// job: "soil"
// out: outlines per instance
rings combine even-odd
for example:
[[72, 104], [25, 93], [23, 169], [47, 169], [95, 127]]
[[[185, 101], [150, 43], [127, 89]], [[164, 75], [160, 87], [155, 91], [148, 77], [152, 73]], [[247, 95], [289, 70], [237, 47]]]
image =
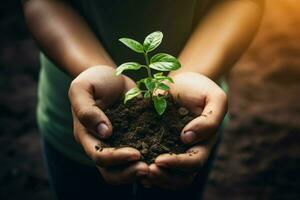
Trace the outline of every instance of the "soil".
[[185, 108], [181, 106], [170, 97], [167, 100], [167, 108], [165, 112], [162, 116], [158, 115], [155, 110], [151, 101], [140, 98], [133, 99], [126, 104], [122, 102], [117, 103], [105, 112], [108, 117], [111, 121], [113, 126], [113, 133], [112, 137], [102, 142], [103, 147], [132, 147], [138, 149], [142, 155], [142, 160], [149, 164], [154, 162], [155, 158], [159, 155], [165, 153], [174, 153], [176, 154], [183, 153], [190, 147], [181, 142], [180, 137], [181, 131], [186, 124], [194, 118], [194, 115]]

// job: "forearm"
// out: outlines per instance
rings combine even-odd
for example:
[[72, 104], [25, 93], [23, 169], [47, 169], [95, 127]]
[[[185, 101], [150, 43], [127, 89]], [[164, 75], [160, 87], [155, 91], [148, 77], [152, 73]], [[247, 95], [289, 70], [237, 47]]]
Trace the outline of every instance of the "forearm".
[[113, 62], [96, 37], [82, 18], [68, 5], [62, 1], [54, 0], [27, 0], [24, 4], [24, 11], [25, 17], [28, 27], [37, 43], [43, 52], [56, 64], [72, 76], [75, 77], [84, 70], [91, 66], [100, 65], [105, 65], [114, 66]]
[[204, 18], [197, 26], [180, 55], [179, 59], [182, 65], [181, 69], [170, 74], [171, 76], [181, 72], [188, 71], [198, 72], [216, 80], [225, 73], [228, 72], [244, 51], [248, 47], [258, 28], [262, 16], [264, 0], [222, 0], [215, 4]]

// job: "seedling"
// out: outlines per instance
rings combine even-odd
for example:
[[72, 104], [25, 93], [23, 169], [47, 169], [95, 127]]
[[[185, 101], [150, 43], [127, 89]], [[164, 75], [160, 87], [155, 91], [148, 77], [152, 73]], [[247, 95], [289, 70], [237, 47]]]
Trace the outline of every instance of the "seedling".
[[[123, 71], [128, 70], [139, 70], [144, 67], [147, 71], [148, 76], [136, 82], [136, 86], [127, 92], [124, 99], [124, 105], [128, 101], [139, 95], [141, 95], [146, 99], [152, 100], [154, 104], [155, 109], [159, 115], [162, 115], [166, 109], [167, 105], [166, 96], [167, 98], [166, 92], [162, 94], [158, 94], [157, 91], [160, 90], [166, 91], [170, 90], [169, 86], [165, 84], [167, 82], [174, 83], [173, 79], [164, 75], [163, 72], [173, 71], [179, 69], [181, 66], [180, 62], [173, 56], [165, 53], [160, 53], [156, 54], [149, 59], [149, 53], [156, 49], [161, 43], [163, 38], [163, 33], [159, 31], [156, 31], [147, 36], [142, 44], [135, 40], [128, 38], [121, 38], [118, 40], [132, 50], [138, 53], [143, 55], [145, 59], [145, 65], [135, 62], [128, 62], [124, 63], [117, 67], [116, 71], [116, 75], [120, 75]], [[152, 75], [152, 71], [153, 70], [161, 71]], [[141, 87], [144, 85], [146, 87]]]

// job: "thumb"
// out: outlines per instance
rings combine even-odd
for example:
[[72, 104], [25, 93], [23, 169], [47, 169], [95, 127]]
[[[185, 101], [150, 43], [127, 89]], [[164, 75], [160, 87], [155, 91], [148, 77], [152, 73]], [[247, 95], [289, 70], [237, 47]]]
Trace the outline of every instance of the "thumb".
[[103, 139], [108, 138], [112, 133], [112, 125], [110, 121], [101, 109], [97, 105], [101, 105], [101, 101], [95, 101], [93, 93], [94, 89], [93, 90], [93, 85], [86, 81], [77, 80], [75, 79], [71, 84], [69, 91], [69, 98], [72, 106], [73, 114], [86, 129], [90, 132], [94, 134], [94, 135]]
[[218, 90], [218, 92], [215, 92], [207, 96], [204, 108], [202, 112], [198, 117], [194, 119], [185, 126], [182, 131], [181, 138], [182, 141], [187, 144], [194, 144], [208, 139], [212, 137], [217, 131], [220, 126], [227, 111], [227, 99], [226, 95], [222, 90]]

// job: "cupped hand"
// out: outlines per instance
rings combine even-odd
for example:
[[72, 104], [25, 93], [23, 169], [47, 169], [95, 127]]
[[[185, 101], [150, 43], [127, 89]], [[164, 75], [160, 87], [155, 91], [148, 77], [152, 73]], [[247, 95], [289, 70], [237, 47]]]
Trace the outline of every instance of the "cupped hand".
[[69, 91], [69, 97], [71, 104], [73, 116], [74, 132], [74, 136], [77, 142], [82, 146], [86, 153], [96, 164], [100, 172], [108, 184], [120, 184], [132, 182], [140, 176], [147, 174], [149, 169], [147, 164], [139, 161], [141, 156], [140, 152], [137, 150], [129, 147], [116, 149], [112, 148], [104, 148], [100, 150], [95, 147], [102, 143], [99, 138], [104, 139], [109, 137], [113, 132], [112, 124], [103, 111], [126, 93], [130, 89], [135, 86], [135, 83], [129, 78], [125, 76], [115, 76], [115, 70], [109, 66], [96, 66], [88, 69], [83, 72], [76, 78], [72, 82]]
[[149, 175], [141, 182], [146, 186], [154, 185], [166, 189], [182, 189], [188, 187], [193, 181], [198, 172], [205, 163], [210, 154], [212, 148], [216, 140], [216, 134], [227, 111], [227, 99], [226, 95], [218, 85], [208, 78], [197, 73], [189, 72], [174, 75], [174, 84], [170, 85], [171, 89], [170, 90], [171, 95], [181, 104], [198, 116], [187, 124], [183, 129], [181, 133], [181, 139], [183, 142], [192, 146], [186, 153], [180, 154], [164, 154], [157, 157], [154, 163], [149, 166]]

